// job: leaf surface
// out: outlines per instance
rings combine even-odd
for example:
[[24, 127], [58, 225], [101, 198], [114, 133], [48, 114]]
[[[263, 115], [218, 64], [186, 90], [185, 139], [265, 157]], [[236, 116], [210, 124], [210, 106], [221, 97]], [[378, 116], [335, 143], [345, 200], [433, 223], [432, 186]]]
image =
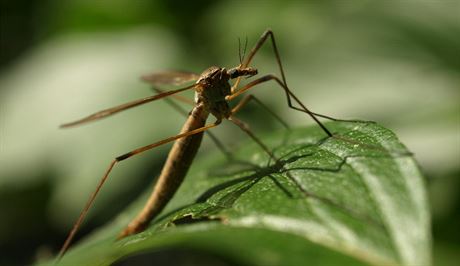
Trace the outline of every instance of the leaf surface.
[[139, 234], [117, 241], [116, 236], [143, 205], [150, 189], [114, 221], [71, 249], [59, 263], [63, 264], [106, 265], [141, 254], [181, 248], [218, 255], [235, 264], [248, 265], [294, 265], [317, 264], [364, 265], [369, 264], [426, 265], [431, 263], [431, 246], [429, 213], [423, 180], [411, 153], [400, 143], [394, 133], [374, 123], [362, 122], [331, 122], [326, 125], [334, 133], [334, 137], [325, 137], [323, 132], [316, 126], [272, 133], [261, 138], [281, 161], [276, 165], [255, 143], [249, 143], [232, 152], [233, 156], [231, 160], [217, 153], [195, 162], [181, 187], [161, 215], [155, 219], [147, 230]]

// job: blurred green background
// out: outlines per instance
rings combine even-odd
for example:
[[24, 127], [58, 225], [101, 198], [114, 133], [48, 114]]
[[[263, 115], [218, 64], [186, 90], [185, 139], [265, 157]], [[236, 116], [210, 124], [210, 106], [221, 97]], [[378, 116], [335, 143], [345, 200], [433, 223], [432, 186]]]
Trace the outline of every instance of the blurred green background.
[[[266, 28], [272, 28], [277, 40], [289, 85], [308, 107], [317, 112], [341, 118], [356, 118], [376, 121], [395, 131], [402, 140], [414, 153], [426, 178], [432, 208], [434, 247], [434, 265], [453, 265], [460, 260], [460, 237], [458, 226], [460, 213], [460, 1], [180, 1], [159, 0], [155, 1], [25, 0], [15, 1], [1, 0], [0, 106], [0, 265], [21, 265], [49, 257], [57, 251], [87, 198], [109, 163], [115, 156], [176, 133], [185, 119], [163, 102], [156, 102], [92, 124], [68, 130], [58, 130], [58, 125], [102, 109], [152, 94], [149, 86], [139, 81], [140, 75], [163, 70], [174, 69], [200, 72], [212, 65], [231, 67], [238, 65], [238, 38], [248, 38], [250, 48]], [[137, 196], [156, 177], [170, 146], [164, 146], [154, 151], [122, 163], [113, 173], [79, 234], [79, 238], [111, 219]], [[266, 84], [254, 89], [254, 93], [294, 127], [313, 123], [307, 117], [287, 108], [282, 91], [273, 84]], [[280, 129], [279, 125], [256, 106], [250, 104], [240, 115], [257, 133]], [[266, 45], [252, 62], [260, 73], [278, 73], [271, 47]], [[240, 143], [247, 138], [231, 125], [225, 124], [213, 131], [229, 146]], [[201, 149], [199, 157], [217, 149], [208, 139]]]

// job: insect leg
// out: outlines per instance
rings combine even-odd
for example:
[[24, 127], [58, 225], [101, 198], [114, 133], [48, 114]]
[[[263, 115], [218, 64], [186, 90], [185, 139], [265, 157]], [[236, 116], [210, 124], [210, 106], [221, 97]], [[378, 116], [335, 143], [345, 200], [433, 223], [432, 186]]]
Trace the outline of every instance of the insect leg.
[[[143, 231], [148, 225], [152, 219], [158, 215], [172, 197], [180, 185], [187, 170], [193, 159], [195, 152], [200, 144], [200, 141], [192, 143], [193, 139], [188, 139], [184, 138], [182, 142], [176, 142], [169, 153], [168, 158], [156, 184], [152, 193], [143, 208], [139, 213], [118, 236], [118, 239]], [[179, 134], [177, 136], [169, 138], [159, 142], [158, 145], [163, 142], [173, 140], [182, 137], [187, 137], [198, 133], [203, 132], [220, 124], [222, 120], [218, 119], [215, 123], [211, 124]], [[187, 129], [191, 125], [185, 124], [183, 128]], [[178, 162], [177, 158], [181, 158], [185, 161]], [[130, 152], [125, 155], [129, 156]], [[187, 155], [187, 159], [183, 157]], [[201, 141], [201, 135], [199, 135], [200, 139]], [[191, 154], [184, 154], [190, 152]], [[192, 119], [196, 119], [194, 116]], [[137, 149], [142, 150], [143, 148]]]
[[96, 189], [91, 195], [80, 214], [77, 220], [73, 226], [66, 239], [62, 247], [61, 248], [57, 258], [58, 258], [58, 260], [64, 255], [73, 239], [75, 235], [82, 223], [94, 201], [98, 193], [107, 179], [110, 173], [113, 168], [118, 162], [118, 160], [114, 159], [110, 164], [104, 175], [99, 182], [96, 188]]
[[[361, 122], [363, 121], [351, 120], [344, 120], [338, 119], [328, 116], [309, 111], [307, 112], [301, 103], [302, 108], [297, 107], [292, 105], [291, 98], [293, 94], [289, 92], [286, 79], [278, 49], [276, 43], [275, 39], [274, 34], [271, 29], [267, 29], [261, 36], [255, 45], [251, 50], [248, 56], [244, 62], [241, 66], [243, 68], [248, 66], [252, 60], [255, 55], [269, 37], [271, 41], [276, 60], [280, 71], [281, 77], [282, 82], [287, 90], [285, 90], [288, 104], [289, 107], [298, 111], [307, 113], [311, 116], [317, 116], [325, 118], [330, 120], [337, 121], [346, 121]], [[236, 89], [240, 81], [241, 77], [240, 76], [232, 87], [232, 93], [238, 92]]]
[[[277, 48], [275, 40], [274, 35], [271, 29], [267, 29], [261, 36], [255, 45], [251, 50], [248, 55], [248, 56], [244, 62], [245, 63], [242, 63], [240, 67], [243, 68], [247, 67], [250, 63], [255, 55], [265, 42], [266, 41], [268, 37], [270, 37], [272, 44], [273, 49], [276, 57], [277, 63], [279, 67], [282, 79], [284, 84], [287, 86], [287, 84], [283, 68], [281, 62], [278, 49]], [[232, 87], [232, 93], [236, 92], [236, 90], [240, 82], [241, 78], [242, 77], [238, 77], [235, 83]], [[288, 95], [287, 93], [287, 97], [289, 97]]]
[[[289, 94], [288, 101], [288, 106], [296, 110], [301, 111], [308, 114], [323, 130], [328, 136], [332, 136], [332, 134], [318, 119], [315, 114], [310, 111], [293, 93], [279, 78], [273, 75], [266, 75], [247, 84], [240, 89], [236, 92], [231, 95], [226, 96], [226, 100], [230, 101], [239, 95], [259, 84], [265, 82], [272, 80], [276, 81], [283, 89], [288, 96]], [[303, 108], [295, 108], [290, 101], [290, 96]]]
[[[273, 75], [266, 75], [247, 84], [235, 93], [226, 97], [225, 99], [229, 101], [241, 94], [255, 86], [261, 83], [272, 80], [276, 81], [302, 108], [302, 109], [298, 108], [298, 109], [288, 106], [292, 108], [306, 113], [311, 116], [329, 137], [334, 137], [335, 139], [339, 139], [348, 142], [361, 145], [370, 149], [378, 150], [387, 153], [389, 152], [381, 147], [372, 145], [368, 145], [338, 135], [334, 135], [317, 119], [316, 114], [312, 112], [304, 106], [302, 102], [285, 86], [279, 78]], [[322, 115], [318, 116], [336, 121], [357, 122], [366, 122], [361, 120], [345, 120], [337, 119]], [[407, 155], [407, 153], [402, 153], [403, 155]], [[400, 154], [399, 151], [395, 153]]]
[[[187, 104], [193, 106], [195, 105], [194, 101], [193, 101], [188, 98], [178, 95], [171, 95], [171, 97], [179, 101]], [[177, 110], [181, 113], [187, 115], [188, 113], [188, 112], [176, 104], [168, 98], [164, 98], [164, 99], [167, 103], [171, 105]], [[157, 94], [161, 94], [165, 92], [164, 90], [159, 89], [155, 87], [152, 87], [152, 88]]]
[[107, 179], [114, 166], [119, 162], [127, 159], [133, 156], [162, 145], [173, 141], [178, 139], [192, 135], [205, 131], [218, 125], [221, 121], [218, 120], [214, 123], [183, 133], [162, 140], [139, 148], [131, 151], [115, 158], [110, 164], [107, 170], [102, 178], [99, 183], [95, 191], [94, 191], [85, 205], [72, 229], [69, 234], [64, 243], [58, 255], [58, 259], [62, 257], [67, 250], [76, 233], [81, 225], [88, 212], [101, 188]]
[[236, 113], [252, 100], [256, 102], [258, 104], [264, 109], [286, 128], [287, 129], [289, 129], [289, 125], [279, 116], [274, 112], [267, 106], [261, 101], [253, 95], [252, 94], [248, 94], [250, 95], [246, 95], [232, 110], [232, 113]]
[[275, 162], [278, 162], [278, 160], [266, 145], [256, 136], [254, 134], [250, 129], [248, 125], [242, 121], [238, 119], [234, 116], [233, 115], [228, 119], [236, 125], [253, 139]]
[[168, 91], [157, 95], [147, 97], [133, 101], [117, 106], [100, 111], [92, 114], [79, 120], [64, 124], [59, 127], [66, 128], [75, 126], [83, 124], [89, 122], [101, 119], [131, 108], [150, 102], [170, 96], [183, 91], [191, 89], [195, 87], [195, 85], [191, 85], [186, 87], [172, 91]]

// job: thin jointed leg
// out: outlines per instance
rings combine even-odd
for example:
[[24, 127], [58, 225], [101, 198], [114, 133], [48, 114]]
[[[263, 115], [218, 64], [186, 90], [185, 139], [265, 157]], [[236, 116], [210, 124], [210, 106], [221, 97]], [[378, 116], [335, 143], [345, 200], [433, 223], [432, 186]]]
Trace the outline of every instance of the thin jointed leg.
[[119, 162], [115, 158], [110, 164], [104, 175], [99, 182], [96, 188], [96, 189], [91, 195], [80, 214], [79, 217], [74, 225], [71, 230], [59, 252], [58, 257], [57, 255], [58, 260], [62, 257], [67, 250], [70, 244], [79, 228], [83, 221], [86, 216], [86, 215], [93, 203], [96, 197], [109, 175], [109, 174], [115, 165], [115, 164]]
[[119, 162], [146, 151], [181, 138], [196, 134], [205, 131], [218, 125], [221, 121], [217, 120], [215, 123], [207, 125], [203, 127], [167, 138], [152, 144], [139, 148], [117, 157], [111, 162], [103, 177], [101, 179], [95, 191], [93, 192], [79, 216], [79, 217], [73, 227], [65, 241], [59, 253], [58, 258], [59, 260], [64, 254], [68, 248], [75, 235], [82, 223], [100, 190], [109, 176], [114, 166]]
[[247, 95], [242, 99], [240, 101], [232, 110], [232, 113], [236, 113], [252, 100], [256, 102], [258, 104], [266, 111], [271, 115], [280, 123], [287, 129], [289, 129], [289, 125], [279, 116], [274, 112], [266, 105], [252, 94], [248, 94], [250, 95]]
[[278, 162], [279, 161], [270, 150], [259, 138], [255, 136], [249, 128], [249, 126], [245, 123], [233, 116], [232, 116], [228, 119], [236, 125], [252, 138], [270, 157], [272, 159], [276, 162]]
[[[280, 71], [281, 76], [281, 80], [274, 76], [273, 77], [280, 85], [284, 89], [289, 107], [295, 110], [307, 113], [309, 115], [313, 118], [326, 133], [329, 136], [333, 136], [330, 132], [315, 116], [317, 115], [321, 117], [329, 119], [334, 120], [334, 118], [328, 116], [322, 115], [309, 111], [291, 91], [288, 87], [286, 79], [278, 50], [273, 32], [268, 28], [261, 36], [258, 41], [255, 45], [251, 50], [248, 56], [244, 62], [241, 66], [243, 68], [248, 66], [252, 60], [255, 55], [269, 37], [271, 41], [276, 60]], [[241, 79], [240, 76], [232, 87], [232, 94], [239, 95], [244, 88], [253, 86], [260, 82], [253, 84], [253, 82], [250, 83], [238, 90], [237, 89]], [[297, 107], [293, 106], [291, 98], [292, 96], [294, 99], [302, 108]], [[252, 86], [248, 86], [252, 84]]]
[[[227, 119], [229, 120], [236, 125], [253, 139], [270, 157], [271, 158], [277, 163], [279, 162], [278, 158], [276, 158], [269, 148], [257, 137], [256, 137], [254, 133], [250, 130], [248, 125], [234, 116], [237, 112], [241, 110], [241, 108], [249, 102], [251, 95], [249, 95], [245, 97], [232, 109], [232, 115]], [[269, 109], [270, 113], [272, 112]]]
[[230, 101], [239, 95], [259, 84], [265, 82], [272, 80], [276, 81], [284, 90], [287, 94], [295, 100], [302, 108], [303, 109], [297, 109], [293, 106], [292, 105], [290, 101], [288, 99], [288, 104], [290, 108], [304, 112], [311, 116], [314, 121], [320, 126], [327, 135], [331, 137], [332, 133], [322, 124], [310, 110], [306, 108], [303, 104], [292, 92], [288, 87], [284, 85], [282, 81], [277, 77], [273, 75], [266, 75], [247, 84], [240, 89], [238, 91], [231, 95], [226, 97], [226, 100]]
[[[287, 88], [287, 84], [283, 68], [281, 62], [280, 56], [276, 44], [273, 32], [272, 33], [271, 29], [267, 29], [261, 36], [258, 41], [255, 45], [251, 50], [247, 58], [241, 66], [241, 68], [244, 68], [248, 66], [252, 60], [255, 55], [265, 42], [266, 41], [268, 37], [270, 37], [272, 45], [274, 51], [278, 66], [280, 70], [281, 75], [283, 82], [286, 86]], [[240, 76], [236, 81], [234, 85], [232, 87], [232, 93], [236, 92], [236, 87], [237, 89], [240, 82], [241, 78]], [[288, 94], [287, 97], [289, 97]]]

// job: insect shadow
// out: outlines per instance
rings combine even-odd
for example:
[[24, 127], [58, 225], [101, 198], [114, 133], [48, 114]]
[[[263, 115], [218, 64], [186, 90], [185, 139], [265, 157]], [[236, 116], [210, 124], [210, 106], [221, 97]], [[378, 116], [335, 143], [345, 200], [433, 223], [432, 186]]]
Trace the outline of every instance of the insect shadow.
[[[314, 143], [299, 146], [280, 157], [278, 163], [261, 167], [248, 161], [236, 160], [232, 162], [243, 165], [249, 168], [231, 173], [225, 173], [226, 177], [250, 171], [247, 175], [220, 183], [210, 188], [197, 197], [194, 203], [183, 206], [159, 217], [158, 221], [165, 220], [173, 214], [197, 204], [208, 204], [210, 205], [201, 210], [192, 214], [189, 213], [173, 219], [169, 224], [182, 225], [210, 221], [219, 221], [224, 220], [218, 215], [222, 210], [232, 208], [235, 202], [245, 193], [264, 178], [269, 178], [277, 188], [281, 190], [288, 198], [295, 198], [294, 193], [277, 179], [281, 176], [285, 178], [301, 193], [302, 197], [316, 199], [328, 205], [346, 215], [375, 227], [386, 230], [384, 224], [375, 218], [363, 213], [361, 213], [330, 198], [318, 195], [304, 188], [291, 174], [294, 171], [316, 171], [337, 173], [340, 172], [350, 158], [393, 158], [411, 156], [411, 152], [402, 152], [398, 151], [394, 152], [385, 151], [385, 153], [373, 155], [352, 154], [344, 156], [332, 166], [314, 166], [292, 167], [286, 168], [287, 165], [306, 158], [315, 156], [318, 150], [298, 155], [296, 155], [299, 151], [320, 146], [332, 137], [325, 137]], [[221, 192], [229, 189], [230, 191], [215, 201], [209, 204], [209, 200]], [[274, 151], [283, 146], [279, 146], [273, 149]], [[220, 176], [211, 175], [215, 178]], [[236, 187], [235, 189], [231, 190], [232, 187]]]

